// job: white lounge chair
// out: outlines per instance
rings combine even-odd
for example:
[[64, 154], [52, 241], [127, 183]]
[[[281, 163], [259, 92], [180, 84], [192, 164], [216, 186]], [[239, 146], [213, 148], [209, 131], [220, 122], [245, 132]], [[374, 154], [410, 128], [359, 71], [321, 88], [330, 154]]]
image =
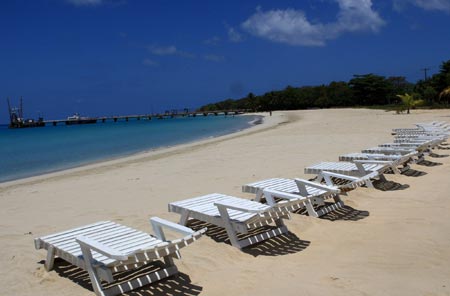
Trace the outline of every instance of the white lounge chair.
[[420, 146], [421, 145], [427, 145], [427, 146], [432, 148], [437, 147], [437, 146], [445, 141], [445, 138], [441, 137], [433, 136], [435, 137], [426, 137], [428, 138], [420, 137], [395, 137], [393, 142], [396, 143], [403, 143]]
[[403, 128], [393, 129], [393, 134], [398, 134], [396, 135], [403, 134], [414, 134], [418, 135], [423, 134], [446, 135], [448, 136], [450, 133], [450, 126], [448, 123], [442, 122], [433, 122], [431, 123], [422, 123], [416, 124], [416, 128]]
[[[366, 160], [355, 160], [352, 162], [322, 162], [305, 168], [304, 170], [305, 174], [314, 174], [320, 176], [325, 172], [335, 173], [345, 175], [356, 177], [366, 177], [368, 181], [371, 179], [378, 178], [383, 181], [387, 181], [386, 180], [383, 174], [391, 170], [398, 175], [400, 172], [397, 168], [397, 164], [392, 161]], [[367, 181], [367, 187], [373, 187], [372, 183]]]
[[437, 136], [446, 137], [446, 138], [450, 136], [450, 131], [446, 130], [439, 130], [436, 129], [434, 130], [394, 130], [391, 135], [400, 136]]
[[432, 131], [436, 130], [443, 131], [449, 131], [450, 129], [450, 124], [442, 121], [442, 122], [423, 123], [420, 123], [416, 124], [417, 127], [422, 129], [426, 131]]
[[[47, 249], [47, 257], [45, 263], [46, 270], [52, 270], [55, 256], [59, 257], [76, 266], [88, 272], [94, 291], [98, 295], [116, 295], [124, 293], [157, 281], [175, 274], [178, 272], [172, 257], [181, 258], [179, 250], [195, 241], [205, 232], [206, 228], [197, 231], [156, 217], [149, 219], [154, 229], [156, 237], [140, 231], [109, 221], [103, 221], [58, 233], [34, 239], [36, 249]], [[163, 259], [165, 263], [164, 268], [131, 280], [123, 282], [104, 288], [101, 282], [114, 283], [115, 281], [113, 273], [135, 269], [159, 259]], [[163, 227], [184, 234], [182, 238], [166, 242]]]
[[[185, 226], [190, 218], [195, 219], [225, 228], [232, 245], [240, 249], [287, 232], [287, 228], [282, 219], [290, 219], [290, 211], [306, 206], [303, 204], [309, 200], [307, 198], [297, 196], [291, 200], [269, 205], [241, 198], [215, 193], [207, 195], [169, 203], [169, 211], [181, 214], [180, 223]], [[255, 235], [249, 234], [249, 230], [260, 228], [274, 223], [276, 227]], [[238, 238], [238, 233], [250, 235], [250, 237]], [[270, 198], [270, 193], [266, 198]]]
[[423, 160], [423, 154], [416, 151], [411, 151], [410, 153], [402, 154], [404, 155], [398, 154], [394, 154], [372, 153], [350, 153], [339, 156], [339, 161], [348, 161], [352, 162], [356, 160], [374, 160], [389, 161], [396, 162], [398, 166], [403, 166], [402, 171], [409, 169], [408, 162], [412, 162], [416, 163]]
[[384, 143], [377, 146], [383, 147], [387, 147], [399, 149], [413, 149], [420, 152], [427, 152], [425, 153], [431, 152], [431, 149], [438, 147], [441, 142], [440, 140], [434, 140], [430, 141], [422, 141], [416, 142], [412, 141], [396, 143]]
[[402, 134], [398, 135], [394, 135], [394, 142], [419, 142], [432, 141], [436, 141], [440, 144], [446, 141], [448, 137], [447, 136], [439, 135], [428, 135], [430, 134], [424, 135], [419, 135]]
[[362, 150], [362, 153], [380, 154], [399, 155], [403, 155], [416, 152], [418, 151], [413, 148], [397, 147], [384, 147], [376, 146], [378, 147], [373, 147], [365, 149]]
[[[242, 191], [244, 192], [256, 194], [256, 201], [260, 202], [263, 196], [272, 195], [266, 202], [270, 205], [275, 203], [275, 198], [290, 200], [294, 198], [302, 197], [306, 197], [310, 200], [305, 203], [308, 214], [313, 217], [318, 217], [337, 209], [342, 208], [344, 204], [339, 195], [340, 191], [337, 186], [329, 186], [297, 178], [296, 179], [274, 178], [251, 183], [242, 186]], [[334, 201], [331, 205], [325, 206], [325, 200], [331, 199], [332, 197]], [[321, 206], [320, 210], [316, 210], [313, 205]]]

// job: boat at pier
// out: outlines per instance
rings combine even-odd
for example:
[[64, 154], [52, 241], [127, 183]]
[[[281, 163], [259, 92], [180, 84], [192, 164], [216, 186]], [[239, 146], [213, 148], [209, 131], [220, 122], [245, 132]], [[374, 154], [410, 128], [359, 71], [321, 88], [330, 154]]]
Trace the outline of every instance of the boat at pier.
[[97, 120], [96, 118], [88, 117], [82, 117], [77, 113], [76, 113], [72, 116], [67, 117], [67, 120], [65, 121], [66, 125], [70, 125], [85, 124], [92, 124], [97, 122]]
[[10, 121], [10, 122], [8, 126], [10, 128], [19, 128], [40, 127], [44, 127], [45, 123], [42, 117], [39, 116], [38, 120], [30, 119], [25, 119], [23, 116], [23, 101], [21, 97], [20, 100], [20, 106], [18, 107], [11, 107], [10, 103], [9, 98], [7, 99]]

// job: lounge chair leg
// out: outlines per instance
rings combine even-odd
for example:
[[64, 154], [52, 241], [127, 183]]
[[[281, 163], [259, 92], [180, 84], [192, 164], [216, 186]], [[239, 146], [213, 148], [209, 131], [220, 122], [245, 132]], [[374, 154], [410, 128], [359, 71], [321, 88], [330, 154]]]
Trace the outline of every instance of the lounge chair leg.
[[258, 190], [256, 194], [256, 196], [255, 201], [260, 202], [262, 198], [264, 195], [263, 190]]
[[392, 166], [391, 167], [391, 168], [394, 174], [400, 174], [401, 173], [395, 165], [394, 165]]
[[326, 185], [330, 186], [334, 186], [334, 184], [330, 176], [326, 175], [319, 175], [318, 177], [320, 176], [318, 183], [321, 183], [323, 179], [324, 180], [325, 180]]
[[49, 271], [53, 269], [54, 262], [55, 256], [55, 250], [53, 246], [49, 246], [47, 254], [47, 257], [44, 265], [46, 270]]
[[355, 164], [359, 172], [360, 176], [364, 176], [368, 174], [369, 172], [366, 171], [363, 165], [363, 163], [355, 162]]
[[309, 200], [305, 202], [305, 204], [308, 214], [313, 217], [319, 217], [318, 213], [315, 210], [310, 200]]
[[189, 210], [185, 210], [187, 211], [184, 211], [181, 215], [179, 224], [185, 226], [187, 225], [187, 222], [189, 218], [190, 211]]
[[313, 203], [314, 204], [319, 206], [323, 206], [325, 203], [323, 199], [324, 198], [320, 198], [315, 197], [311, 198], [311, 199]]
[[85, 245], [81, 244], [80, 243], [80, 247], [83, 255], [83, 259], [85, 263], [88, 272], [93, 288], [96, 295], [101, 296], [105, 296], [105, 294], [102, 289], [101, 282], [97, 274], [92, 265], [93, 260], [92, 255], [90, 248]]
[[280, 218], [276, 220], [275, 221], [276, 226], [281, 227], [285, 226], [285, 224], [282, 218]]
[[365, 182], [366, 187], [369, 188], [374, 188], [372, 181], [370, 179], [366, 179]]
[[326, 176], [324, 176], [324, 175], [321, 171], [316, 177], [314, 181], [318, 183], [322, 183], [325, 179], [326, 181]]
[[[166, 241], [166, 239], [163, 228], [162, 229], [161, 225], [157, 224], [152, 221], [151, 220], [151, 224], [154, 231], [155, 235], [158, 239], [162, 241]], [[174, 266], [174, 262], [172, 257], [170, 256], [165, 256], [164, 258], [164, 262], [169, 266]], [[180, 259], [181, 257], [181, 255], [179, 251], [175, 251], [176, 256]]]
[[165, 265], [169, 267], [174, 266], [175, 266], [175, 264], [173, 258], [170, 256], [165, 256], [164, 259]]
[[230, 220], [227, 209], [225, 207], [219, 206], [218, 205], [218, 209], [224, 223], [224, 226], [231, 242], [232, 246], [236, 247], [240, 249], [242, 248], [237, 237], [237, 235], [230, 222]]
[[420, 155], [416, 161], [414, 162], [417, 164], [419, 164], [425, 160], [424, 155]]
[[409, 170], [410, 170], [410, 166], [409, 165], [405, 163], [401, 169], [400, 171], [402, 174]]
[[[265, 198], [267, 204], [271, 206], [275, 204], [276, 204], [276, 202], [273, 195], [271, 193], [267, 192], [260, 191]], [[262, 198], [259, 198], [258, 203], [260, 200]]]
[[340, 195], [338, 194], [334, 196], [333, 199], [335, 203], [342, 203], [343, 206], [344, 204], [344, 203], [340, 197]]

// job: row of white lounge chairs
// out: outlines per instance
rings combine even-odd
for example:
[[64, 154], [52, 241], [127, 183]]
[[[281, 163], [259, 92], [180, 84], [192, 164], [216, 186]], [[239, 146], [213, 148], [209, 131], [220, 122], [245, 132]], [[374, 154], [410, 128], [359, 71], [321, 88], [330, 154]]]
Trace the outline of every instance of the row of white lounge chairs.
[[[445, 141], [450, 133], [450, 125], [438, 122], [419, 124], [413, 129], [396, 129], [394, 143], [387, 143], [355, 153], [341, 155], [338, 162], [323, 162], [305, 168], [305, 173], [317, 175], [315, 180], [275, 178], [255, 182], [242, 186], [242, 191], [255, 194], [255, 200], [250, 200], [216, 193], [169, 203], [169, 211], [182, 215], [178, 224], [155, 217], [150, 219], [155, 236], [109, 221], [100, 222], [35, 239], [35, 248], [48, 250], [44, 268], [52, 270], [55, 255], [88, 272], [94, 291], [97, 295], [118, 295], [178, 273], [172, 257], [180, 258], [180, 249], [197, 240], [206, 232], [206, 228], [195, 231], [186, 226], [191, 218], [225, 228], [231, 244], [240, 249], [282, 234], [288, 231], [283, 219], [289, 219], [291, 212], [300, 209], [305, 209], [310, 216], [318, 217], [343, 207], [344, 203], [339, 195], [359, 186], [373, 187], [372, 180], [377, 179], [385, 180], [384, 174], [390, 172], [398, 174], [409, 168], [408, 163], [423, 161], [425, 155]], [[124, 282], [115, 283], [114, 275], [118, 272], [133, 270], [161, 258], [164, 262], [164, 266], [158, 270]], [[175, 240], [168, 241], [163, 233], [165, 228], [178, 232], [183, 236]], [[253, 229], [259, 230], [257, 234], [251, 235]], [[102, 281], [114, 284], [105, 286]]]

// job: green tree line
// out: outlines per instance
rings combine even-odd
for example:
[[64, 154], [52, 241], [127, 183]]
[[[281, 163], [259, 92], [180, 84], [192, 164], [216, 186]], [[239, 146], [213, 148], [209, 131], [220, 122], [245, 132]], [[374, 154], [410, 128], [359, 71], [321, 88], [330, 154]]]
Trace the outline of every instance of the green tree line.
[[386, 77], [374, 74], [354, 75], [352, 79], [347, 82], [341, 81], [333, 81], [327, 85], [294, 87], [289, 85], [284, 90], [271, 91], [261, 95], [256, 95], [249, 93], [246, 97], [238, 99], [228, 99], [202, 106], [199, 111], [231, 110], [244, 109], [255, 111], [288, 110], [316, 108], [368, 106], [400, 105], [402, 101], [398, 95], [409, 94], [416, 100], [420, 100], [429, 106], [447, 106], [450, 101], [450, 59], [441, 65], [438, 73], [425, 80], [420, 80], [415, 84], [407, 81], [405, 77], [401, 76]]

